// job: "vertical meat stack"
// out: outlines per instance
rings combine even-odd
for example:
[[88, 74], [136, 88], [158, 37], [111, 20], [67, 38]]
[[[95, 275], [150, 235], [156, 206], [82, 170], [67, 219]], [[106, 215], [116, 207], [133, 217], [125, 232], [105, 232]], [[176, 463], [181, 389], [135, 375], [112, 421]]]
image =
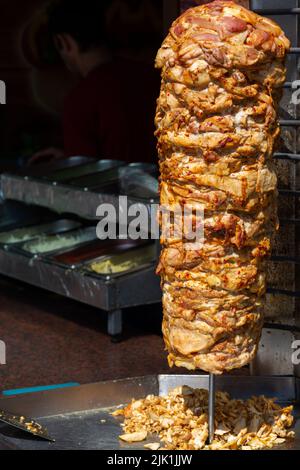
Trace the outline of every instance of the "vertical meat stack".
[[156, 66], [162, 69], [162, 82], [156, 118], [161, 177], [161, 204], [173, 210], [197, 203], [203, 204], [205, 210], [204, 227], [205, 242], [191, 250], [190, 241], [162, 235], [163, 247], [158, 271], [162, 279], [164, 313], [163, 330], [170, 365], [183, 366], [189, 369], [201, 369], [218, 374], [248, 364], [255, 355], [260, 338], [263, 319], [263, 301], [266, 288], [265, 265], [278, 224], [277, 215], [277, 180], [272, 163], [272, 156], [280, 132], [277, 111], [286, 72], [284, 62], [290, 43], [278, 25], [230, 1], [217, 0], [209, 4], [188, 10], [174, 23], [157, 56]]

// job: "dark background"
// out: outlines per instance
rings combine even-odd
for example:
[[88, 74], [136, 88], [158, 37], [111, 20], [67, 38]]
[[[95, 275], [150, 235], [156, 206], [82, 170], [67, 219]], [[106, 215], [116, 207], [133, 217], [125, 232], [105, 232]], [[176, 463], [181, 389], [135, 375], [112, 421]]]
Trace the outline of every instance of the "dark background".
[[[6, 83], [7, 91], [7, 104], [0, 106], [0, 171], [10, 169], [20, 157], [25, 157], [44, 147], [55, 146], [61, 146], [61, 131], [60, 116], [65, 96], [74, 84], [74, 79], [59, 61], [43, 26], [44, 8], [50, 1], [44, 0], [0, 0], [0, 79]], [[152, 56], [148, 59], [154, 61], [156, 51], [163, 37], [163, 1], [151, 0], [142, 0], [136, 3], [140, 13], [140, 24], [131, 25], [138, 41], [139, 30], [148, 24], [147, 13], [143, 14], [141, 5], [153, 2], [157, 11], [157, 22], [153, 29], [153, 47]], [[118, 33], [127, 35], [126, 26], [127, 19], [123, 17], [121, 26], [117, 25]], [[111, 0], [118, 3], [119, 0]]]
[[[46, 85], [45, 95], [51, 100], [51, 88], [54, 88], [57, 75], [52, 76], [51, 69], [45, 75], [42, 70], [41, 77], [34, 68], [25, 58], [23, 47], [23, 40], [25, 29], [35, 13], [44, 3], [40, 0], [1, 0], [0, 27], [0, 79], [5, 81], [7, 89], [7, 104], [0, 107], [0, 161], [1, 167], [9, 165], [12, 159], [23, 153], [34, 151], [36, 147], [53, 139], [58, 133], [59, 125], [58, 116], [50, 110], [45, 108], [43, 103], [39, 102], [39, 88]], [[61, 96], [56, 96], [56, 101], [61, 102]], [[59, 92], [62, 87], [58, 86]]]
[[[60, 113], [62, 109], [64, 98], [74, 83], [74, 80], [61, 63], [55, 63], [54, 54], [43, 29], [39, 25], [44, 7], [48, 4], [50, 0], [0, 0], [0, 80], [5, 81], [7, 88], [7, 104], [0, 106], [0, 171], [10, 169], [18, 158], [28, 156], [44, 147], [53, 146], [61, 146], [61, 136]], [[179, 10], [184, 10], [188, 7], [208, 2], [200, 0], [141, 0], [137, 2], [133, 0], [122, 0], [137, 4], [137, 9], [151, 1], [157, 10], [157, 23], [153, 31], [153, 61], [158, 47], [172, 20]], [[139, 40], [139, 31], [145, 24], [135, 24], [137, 41]], [[122, 27], [125, 35], [129, 22], [124, 17]], [[148, 20], [141, 15], [141, 22], [148, 24]], [[247, 0], [241, 0], [240, 3], [248, 4]], [[158, 35], [157, 27], [161, 29]], [[111, 0], [117, 2], [121, 0]]]

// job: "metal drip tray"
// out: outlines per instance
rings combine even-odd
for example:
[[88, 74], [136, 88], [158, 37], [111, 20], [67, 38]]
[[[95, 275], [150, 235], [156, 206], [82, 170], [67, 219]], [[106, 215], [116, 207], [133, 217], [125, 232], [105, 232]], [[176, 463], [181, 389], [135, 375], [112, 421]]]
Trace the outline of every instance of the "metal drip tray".
[[[0, 408], [15, 413], [28, 415], [36, 419], [43, 425], [47, 427], [49, 432], [57, 442], [51, 443], [39, 441], [24, 434], [20, 431], [8, 428], [5, 424], [0, 425], [0, 449], [49, 450], [70, 450], [74, 449], [105, 450], [144, 450], [145, 442], [137, 444], [130, 444], [122, 443], [118, 438], [121, 432], [120, 425], [121, 421], [111, 416], [111, 412], [121, 404], [129, 403], [134, 398], [138, 399], [150, 394], [164, 394], [174, 387], [185, 384], [197, 388], [203, 388], [208, 389], [208, 375], [159, 375], [105, 382], [48, 392], [29, 394], [16, 397], [0, 399]], [[292, 377], [251, 377], [221, 376], [216, 379], [217, 389], [228, 391], [232, 397], [245, 399], [255, 395], [264, 395], [268, 397], [277, 397], [279, 403], [292, 403], [295, 408], [295, 425], [296, 439], [280, 446], [275, 450], [295, 450], [300, 449], [300, 431], [299, 380]]]

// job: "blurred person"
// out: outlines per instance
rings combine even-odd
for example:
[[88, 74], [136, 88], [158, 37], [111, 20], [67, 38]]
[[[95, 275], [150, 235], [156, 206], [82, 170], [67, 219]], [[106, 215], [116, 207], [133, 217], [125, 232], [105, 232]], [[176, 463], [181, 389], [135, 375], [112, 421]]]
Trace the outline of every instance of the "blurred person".
[[[30, 160], [30, 164], [77, 155], [133, 161], [156, 161], [156, 155], [154, 133], [154, 119], [156, 100], [159, 93], [160, 78], [153, 65], [153, 58], [149, 52], [153, 40], [152, 50], [155, 50], [160, 39], [157, 38], [159, 27], [156, 23], [154, 34], [151, 26], [145, 27], [149, 13], [155, 16], [155, 10], [151, 9], [152, 2], [147, 0], [138, 3], [133, 0], [126, 0], [127, 8], [117, 8], [119, 1], [59, 0], [51, 4], [48, 15], [48, 25], [56, 47], [63, 62], [72, 73], [79, 78], [79, 82], [65, 99], [63, 115], [63, 131], [64, 149], [49, 148], [35, 154]], [[134, 25], [141, 25], [141, 19], [145, 29], [139, 31]], [[145, 54], [141, 53], [143, 43]], [[147, 8], [141, 9], [142, 3]]]

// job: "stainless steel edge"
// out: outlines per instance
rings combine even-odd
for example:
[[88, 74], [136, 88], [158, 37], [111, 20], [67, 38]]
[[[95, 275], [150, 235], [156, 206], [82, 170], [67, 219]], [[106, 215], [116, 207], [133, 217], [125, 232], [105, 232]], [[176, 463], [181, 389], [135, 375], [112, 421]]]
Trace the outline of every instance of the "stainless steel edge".
[[128, 403], [134, 398], [141, 398], [150, 393], [156, 394], [158, 390], [158, 380], [157, 376], [142, 377], [130, 378], [82, 385], [68, 388], [28, 394], [6, 398], [0, 398], [0, 408], [11, 413], [24, 414], [36, 419], [54, 415], [72, 413], [103, 408], [108, 408]]
[[[31, 204], [48, 208], [60, 214], [75, 214], [80, 217], [91, 220], [97, 220], [97, 210], [100, 204], [110, 204], [115, 208], [118, 216], [119, 202], [119, 195], [96, 193], [82, 189], [54, 183], [7, 174], [1, 175], [1, 186], [3, 198], [7, 200], [14, 200], [23, 202], [27, 204]], [[134, 198], [127, 198], [128, 206], [135, 204], [141, 204], [146, 207], [150, 216], [150, 202], [144, 201], [142, 202]]]

